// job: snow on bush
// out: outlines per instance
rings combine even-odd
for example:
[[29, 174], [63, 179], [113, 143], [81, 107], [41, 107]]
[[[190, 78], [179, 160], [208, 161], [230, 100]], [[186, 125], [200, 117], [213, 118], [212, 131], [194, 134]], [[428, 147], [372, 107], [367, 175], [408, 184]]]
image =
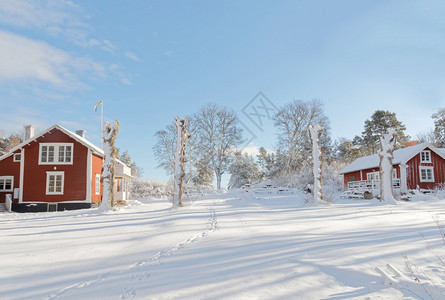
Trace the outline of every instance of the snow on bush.
[[[161, 182], [149, 180], [141, 179], [137, 179], [132, 181], [131, 188], [131, 198], [136, 200], [148, 197], [167, 198], [172, 198], [174, 193], [173, 183], [165, 182]], [[184, 185], [184, 198], [190, 197], [192, 195], [205, 195], [213, 192], [215, 188], [211, 186], [197, 185]]]

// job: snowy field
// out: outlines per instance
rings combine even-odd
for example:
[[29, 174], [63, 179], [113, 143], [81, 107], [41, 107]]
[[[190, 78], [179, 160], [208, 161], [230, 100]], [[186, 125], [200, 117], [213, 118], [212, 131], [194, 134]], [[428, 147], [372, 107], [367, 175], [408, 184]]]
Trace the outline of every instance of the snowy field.
[[173, 209], [167, 200], [145, 199], [117, 211], [101, 214], [95, 209], [68, 212], [16, 214], [0, 213], [0, 299], [337, 299], [445, 299], [445, 244], [442, 230], [445, 223], [445, 197], [417, 196], [410, 202], [400, 202], [396, 205], [382, 205], [376, 200], [337, 200], [331, 205], [312, 206], [305, 204], [306, 196], [300, 193], [283, 195], [237, 191], [223, 194], [215, 194], [189, 201], [186, 208]]

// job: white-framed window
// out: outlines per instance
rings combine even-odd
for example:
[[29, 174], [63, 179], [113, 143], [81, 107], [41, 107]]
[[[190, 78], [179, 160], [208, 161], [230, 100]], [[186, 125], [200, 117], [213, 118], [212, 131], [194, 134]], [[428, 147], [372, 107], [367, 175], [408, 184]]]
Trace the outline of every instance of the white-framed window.
[[101, 176], [100, 174], [96, 174], [95, 177], [95, 193], [96, 195], [100, 195], [100, 182]]
[[0, 192], [12, 192], [13, 190], [13, 176], [0, 176]]
[[46, 190], [46, 194], [49, 195], [62, 195], [64, 191], [64, 172], [62, 171], [56, 171], [52, 172], [47, 172]]
[[371, 180], [378, 181], [379, 179], [379, 172], [370, 172], [372, 173], [368, 173], [367, 176], [367, 180]]
[[427, 166], [421, 166], [419, 167], [420, 175], [420, 182], [434, 182], [434, 172], [433, 167]]
[[39, 164], [73, 164], [73, 143], [40, 143], [39, 160]]
[[16, 153], [15, 155], [14, 153], [13, 160], [15, 162], [20, 162], [21, 160], [21, 153]]
[[421, 163], [429, 163], [433, 162], [431, 160], [431, 151], [429, 150], [423, 150], [425, 151], [421, 151], [420, 156], [421, 159]]

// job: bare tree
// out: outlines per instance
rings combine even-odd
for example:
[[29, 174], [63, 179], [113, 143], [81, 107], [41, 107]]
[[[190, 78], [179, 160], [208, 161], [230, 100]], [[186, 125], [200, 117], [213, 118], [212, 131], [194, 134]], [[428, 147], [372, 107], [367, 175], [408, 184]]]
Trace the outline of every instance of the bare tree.
[[105, 125], [103, 130], [104, 150], [104, 161], [102, 169], [103, 189], [104, 192], [102, 202], [99, 208], [101, 212], [102, 211], [106, 211], [115, 205], [114, 198], [114, 185], [115, 165], [115, 161], [117, 154], [117, 150], [114, 145], [119, 128], [119, 123], [116, 119], [112, 129], [108, 121]]
[[311, 150], [308, 129], [311, 124], [319, 124], [325, 129], [324, 134], [327, 132], [329, 121], [323, 110], [323, 104], [319, 99], [314, 99], [310, 101], [294, 100], [293, 102], [281, 107], [274, 117], [274, 125], [279, 130], [278, 141], [278, 147], [285, 155], [285, 173], [289, 173], [297, 170], [308, 163], [307, 159]]
[[436, 138], [435, 130], [431, 129], [429, 130], [428, 130], [418, 133], [416, 137], [420, 144], [421, 143], [427, 142], [437, 147], [440, 147], [440, 143]]
[[199, 133], [203, 154], [215, 173], [216, 178], [217, 188], [220, 189], [222, 176], [228, 169], [230, 164], [234, 148], [242, 142], [242, 131], [238, 124], [238, 119], [236, 114], [233, 110], [213, 104], [208, 104], [203, 106], [196, 115], [196, 125]]
[[164, 168], [169, 175], [174, 174], [174, 157], [176, 142], [176, 129], [173, 124], [169, 124], [164, 130], [160, 130], [155, 133], [156, 140], [157, 140], [155, 145], [153, 148], [154, 154], [156, 159], [159, 163], [158, 168], [160, 167]]

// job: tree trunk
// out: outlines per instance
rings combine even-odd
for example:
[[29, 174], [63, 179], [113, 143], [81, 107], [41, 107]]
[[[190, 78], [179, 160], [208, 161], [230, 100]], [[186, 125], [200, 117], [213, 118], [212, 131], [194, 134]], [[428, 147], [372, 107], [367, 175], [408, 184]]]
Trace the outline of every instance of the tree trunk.
[[313, 172], [314, 181], [313, 190], [313, 203], [318, 204], [323, 200], [322, 189], [322, 183], [321, 162], [320, 157], [321, 153], [320, 148], [320, 140], [323, 128], [318, 124], [316, 125], [310, 125], [309, 130], [312, 143]]
[[222, 173], [218, 171], [215, 171], [216, 181], [217, 185], [217, 189], [219, 190], [221, 189], [221, 185]]
[[185, 155], [186, 141], [190, 136], [187, 132], [187, 119], [179, 119], [179, 117], [175, 117], [174, 122], [176, 126], [177, 130], [177, 141], [175, 155], [175, 168], [174, 181], [175, 179], [174, 188], [174, 193], [173, 206], [183, 206], [182, 200], [183, 198], [183, 188], [185, 173], [185, 168], [187, 160]]
[[382, 134], [380, 137], [380, 148], [378, 152], [380, 159], [379, 169], [380, 179], [380, 201], [384, 201], [392, 204], [396, 204], [393, 194], [393, 183], [392, 178], [393, 168], [392, 164], [394, 147], [396, 142], [396, 132], [394, 128], [389, 128], [387, 134]]
[[102, 201], [99, 208], [100, 211], [107, 211], [111, 208], [115, 206], [114, 197], [114, 186], [115, 166], [115, 162], [117, 151], [114, 145], [119, 128], [119, 122], [115, 119], [113, 128], [111, 128], [110, 124], [107, 122], [104, 127], [103, 131], [104, 149], [104, 162], [102, 168], [103, 192], [103, 196]]

